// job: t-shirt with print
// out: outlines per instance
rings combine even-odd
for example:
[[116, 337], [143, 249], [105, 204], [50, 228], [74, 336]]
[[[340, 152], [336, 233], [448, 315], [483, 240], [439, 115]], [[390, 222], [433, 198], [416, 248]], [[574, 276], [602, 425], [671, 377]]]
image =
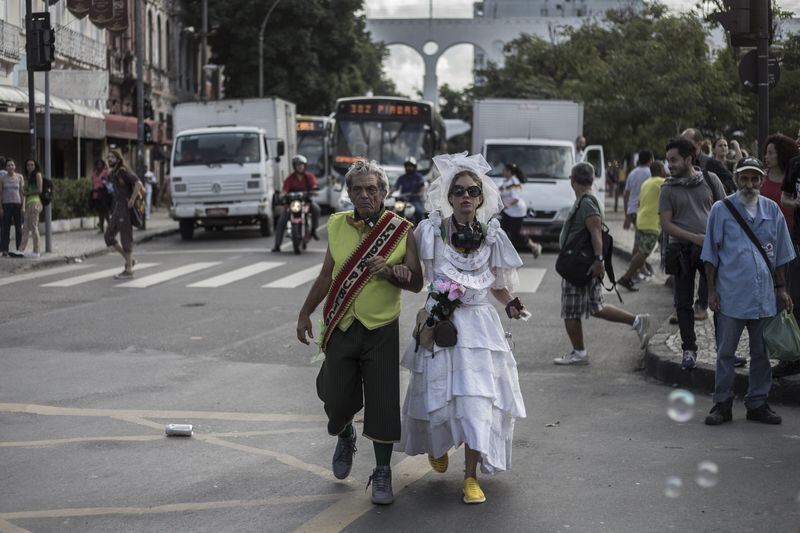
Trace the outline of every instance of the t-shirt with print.
[[[790, 160], [789, 170], [786, 174], [782, 186], [782, 192], [786, 193], [789, 197], [796, 199], [800, 198], [800, 155]], [[792, 233], [792, 239], [795, 244], [800, 244], [800, 208], [794, 208], [794, 227]]]
[[559, 241], [562, 248], [567, 245], [585, 226], [585, 220], [590, 216], [600, 215], [601, 222], [605, 222], [603, 207], [594, 195], [590, 192], [584, 194], [575, 201], [569, 213], [561, 232]]
[[638, 210], [641, 186], [651, 175], [649, 167], [638, 166], [630, 172], [625, 183], [625, 191], [629, 192], [627, 214], [636, 214]]
[[[690, 178], [671, 178], [666, 180], [660, 189], [659, 204], [659, 214], [672, 211], [672, 223], [684, 230], [696, 234], [705, 235], [709, 212], [716, 198], [720, 199], [725, 197], [724, 189], [719, 179], [712, 173], [708, 173], [708, 181], [698, 174]], [[687, 241], [670, 236], [670, 242], [679, 242], [686, 243]]]
[[659, 215], [659, 200], [660, 190], [666, 178], [656, 176], [648, 179], [642, 184], [639, 199], [639, 206], [636, 225], [638, 230], [660, 232], [661, 230]]

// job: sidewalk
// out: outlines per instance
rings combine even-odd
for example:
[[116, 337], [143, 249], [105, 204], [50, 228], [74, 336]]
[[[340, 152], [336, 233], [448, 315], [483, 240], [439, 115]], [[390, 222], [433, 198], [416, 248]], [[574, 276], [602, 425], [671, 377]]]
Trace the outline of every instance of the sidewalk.
[[[682, 358], [681, 341], [677, 325], [672, 325], [667, 321], [660, 325], [652, 338], [646, 351], [644, 362], [644, 370], [646, 374], [662, 382], [703, 393], [712, 393], [714, 389], [714, 380], [716, 360], [716, 349], [714, 341], [713, 313], [709, 312], [709, 319], [695, 322], [698, 349], [697, 367], [691, 371], [682, 371], [680, 367]], [[614, 240], [615, 253], [626, 260], [630, 260], [634, 237], [634, 230], [623, 230], [624, 217], [621, 198], [618, 213], [613, 211], [613, 196], [605, 199], [606, 223]], [[800, 404], [800, 374], [774, 380], [770, 394], [770, 401], [796, 404]], [[734, 389], [737, 396], [743, 397], [747, 390], [748, 378], [748, 367], [736, 369], [737, 374]], [[659, 266], [660, 251], [656, 249], [648, 260], [656, 274], [650, 284], [664, 283], [666, 278]], [[743, 357], [749, 357], [748, 335], [745, 330], [736, 353]], [[646, 291], [648, 286], [643, 286], [641, 290]], [[619, 289], [624, 296], [625, 290]]]
[[[83, 259], [105, 253], [108, 249], [105, 244], [103, 236], [97, 229], [57, 233], [52, 236], [53, 253], [42, 253], [40, 259], [10, 258], [0, 258], [0, 276], [61, 264], [79, 261]], [[167, 209], [163, 208], [158, 211], [152, 213], [151, 220], [147, 221], [147, 230], [134, 230], [134, 243], [139, 243], [158, 236], [178, 232], [178, 223], [169, 218]], [[41, 249], [44, 250], [44, 234], [41, 233]], [[28, 252], [32, 249], [29, 243]], [[11, 246], [13, 250], [13, 236]]]

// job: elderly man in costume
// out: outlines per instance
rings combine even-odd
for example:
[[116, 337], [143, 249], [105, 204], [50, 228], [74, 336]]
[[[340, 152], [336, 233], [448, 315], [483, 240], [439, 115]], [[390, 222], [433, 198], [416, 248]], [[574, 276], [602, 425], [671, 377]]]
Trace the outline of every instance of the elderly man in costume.
[[364, 436], [373, 441], [376, 465], [368, 485], [372, 483], [372, 501], [377, 504], [393, 503], [390, 463], [393, 444], [400, 440], [399, 369], [399, 339], [398, 320], [401, 304], [401, 289], [418, 292], [422, 289], [422, 273], [413, 236], [409, 238], [411, 223], [382, 208], [389, 189], [386, 173], [376, 163], [359, 161], [346, 174], [346, 187], [356, 209], [331, 215], [328, 224], [329, 245], [321, 271], [300, 311], [297, 324], [297, 338], [308, 345], [307, 336], [313, 338], [310, 316], [324, 299], [322, 326], [319, 342], [325, 360], [317, 378], [317, 391], [328, 417], [328, 433], [339, 437], [332, 460], [333, 473], [337, 479], [345, 479], [350, 472], [356, 447], [356, 433], [352, 423], [354, 415], [364, 407]]
[[[412, 372], [403, 409], [403, 436], [397, 449], [411, 455], [426, 453], [435, 472], [444, 473], [448, 467], [450, 449], [465, 444], [465, 469], [462, 500], [468, 504], [481, 504], [486, 498], [477, 481], [476, 470], [479, 463], [483, 472], [491, 474], [510, 468], [514, 424], [515, 418], [526, 416], [515, 360], [498, 314], [488, 297], [490, 293], [503, 305], [510, 319], [528, 318], [530, 314], [511, 292], [518, 283], [517, 270], [523, 263], [495, 216], [503, 207], [498, 188], [485, 174], [491, 168], [481, 155], [468, 156], [464, 153], [433, 157], [442, 176], [431, 184], [428, 196], [430, 216], [416, 228], [415, 237], [431, 294], [424, 311], [419, 313], [413, 341], [408, 346], [401, 364]], [[426, 338], [424, 327], [433, 327], [433, 339]], [[453, 300], [455, 295], [460, 302], [455, 306], [443, 300]], [[440, 334], [440, 325], [447, 322], [452, 325], [443, 329], [445, 334]], [[443, 290], [449, 290], [446, 298], [436, 296]], [[442, 314], [443, 305], [450, 308]]]

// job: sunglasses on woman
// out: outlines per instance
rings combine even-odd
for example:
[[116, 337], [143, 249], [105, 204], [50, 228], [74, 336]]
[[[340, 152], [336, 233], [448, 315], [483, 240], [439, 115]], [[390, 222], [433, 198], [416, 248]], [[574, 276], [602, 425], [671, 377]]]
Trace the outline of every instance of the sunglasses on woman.
[[466, 187], [459, 185], [455, 185], [451, 190], [451, 194], [456, 197], [463, 197], [466, 193], [469, 197], [476, 198], [482, 195], [482, 188], [476, 185]]

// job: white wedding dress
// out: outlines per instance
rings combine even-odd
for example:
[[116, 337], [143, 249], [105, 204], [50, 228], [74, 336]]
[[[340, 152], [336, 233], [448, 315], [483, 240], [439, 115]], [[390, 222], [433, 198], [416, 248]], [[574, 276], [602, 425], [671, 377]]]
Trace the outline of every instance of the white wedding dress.
[[[495, 218], [488, 225], [486, 238], [480, 249], [465, 256], [446, 244], [442, 237], [440, 216], [435, 212], [417, 227], [415, 236], [427, 283], [440, 279], [452, 279], [468, 288], [462, 299], [463, 305], [455, 310], [451, 319], [458, 331], [457, 345], [450, 348], [434, 347], [433, 353], [420, 346], [415, 352], [415, 341], [411, 340], [400, 363], [412, 373], [402, 411], [402, 437], [395, 449], [410, 455], [429, 454], [437, 458], [464, 443], [481, 454], [481, 470], [489, 474], [510, 469], [515, 418], [526, 417], [516, 365], [497, 311], [489, 300], [491, 288], [507, 288], [513, 292], [518, 281], [516, 269], [522, 266], [522, 261]], [[430, 298], [426, 303], [429, 311], [434, 302]]]

